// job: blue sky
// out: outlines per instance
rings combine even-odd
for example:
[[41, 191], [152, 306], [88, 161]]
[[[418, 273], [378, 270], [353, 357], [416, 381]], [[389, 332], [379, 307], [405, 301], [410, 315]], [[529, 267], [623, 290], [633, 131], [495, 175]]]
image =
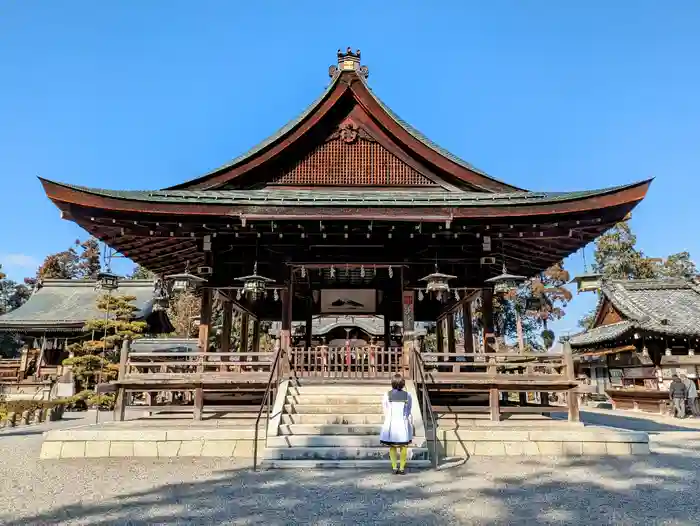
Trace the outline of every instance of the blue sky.
[[[0, 0], [0, 179], [5, 196], [0, 207], [0, 261], [13, 279], [32, 274], [45, 255], [62, 249], [85, 232], [60, 218], [54, 206], [44, 197], [36, 176], [88, 186], [128, 189], [160, 188], [193, 178], [237, 156], [303, 110], [328, 83], [327, 71], [339, 47], [361, 48], [373, 90], [401, 116], [438, 143], [491, 174], [519, 186], [539, 190], [591, 189], [656, 177], [647, 200], [635, 212], [633, 222], [642, 250], [657, 257], [684, 250], [700, 254], [696, 232], [700, 177], [700, 69], [696, 66], [700, 48], [700, 2], [692, 0], [664, 3], [656, 0], [578, 1], [531, 0], [467, 1], [242, 2], [224, 1], [122, 0], [118, 2]], [[595, 300], [583, 295], [574, 300], [565, 319], [554, 330], [570, 329]], [[566, 262], [572, 274], [582, 269], [580, 253]]]

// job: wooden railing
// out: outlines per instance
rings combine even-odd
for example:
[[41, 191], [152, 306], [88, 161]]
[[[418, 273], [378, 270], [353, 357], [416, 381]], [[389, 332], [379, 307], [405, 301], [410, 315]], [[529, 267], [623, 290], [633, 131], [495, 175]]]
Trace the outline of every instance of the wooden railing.
[[318, 346], [314, 347], [292, 347], [289, 356], [289, 362], [297, 377], [307, 377], [360, 379], [387, 378], [399, 373], [404, 374], [408, 371], [408, 364], [404, 361], [403, 348], [397, 347], [365, 346], [361, 347], [347, 346]]
[[15, 382], [20, 380], [20, 359], [0, 359], [0, 382]]
[[[492, 420], [500, 420], [503, 413], [549, 413], [561, 410], [569, 413], [569, 421], [579, 421], [579, 412], [577, 390], [578, 383], [575, 378], [573, 360], [571, 354], [494, 352], [496, 353], [417, 353], [414, 358], [420, 362], [413, 365], [423, 370], [422, 378], [417, 380], [433, 385], [446, 384], [475, 392], [489, 392], [489, 410]], [[566, 408], [549, 407], [548, 401], [550, 392], [566, 393], [567, 404]], [[516, 406], [501, 406], [501, 392], [521, 393], [520, 404]], [[540, 392], [541, 406], [527, 404], [527, 392], [533, 393]]]
[[269, 373], [275, 356], [273, 352], [239, 352], [233, 353], [207, 352], [130, 352], [125, 365], [125, 375], [152, 373], [205, 373], [209, 372], [228, 373], [245, 373], [249, 372], [264, 373]]

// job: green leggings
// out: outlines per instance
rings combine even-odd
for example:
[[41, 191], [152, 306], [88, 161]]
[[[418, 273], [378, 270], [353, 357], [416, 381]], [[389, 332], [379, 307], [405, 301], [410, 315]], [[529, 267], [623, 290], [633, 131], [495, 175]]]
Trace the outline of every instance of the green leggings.
[[[399, 460], [400, 470], [404, 470], [406, 464], [407, 456], [407, 446], [391, 446], [389, 452], [390, 457], [391, 461], [392, 469], [397, 470], [397, 460]], [[401, 451], [400, 452], [400, 461], [397, 457], [397, 450]]]

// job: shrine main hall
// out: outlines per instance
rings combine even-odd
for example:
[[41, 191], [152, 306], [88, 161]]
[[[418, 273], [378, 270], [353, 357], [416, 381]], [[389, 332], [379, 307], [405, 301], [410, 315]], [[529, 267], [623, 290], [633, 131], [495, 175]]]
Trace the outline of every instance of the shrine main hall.
[[[383, 378], [388, 369], [355, 364], [333, 373], [312, 344], [311, 320], [323, 316], [382, 316], [384, 321], [384, 348], [396, 343], [396, 355], [387, 362], [414, 382], [425, 411], [447, 404], [436, 386], [449, 384], [451, 391], [480, 390], [486, 394], [485, 410], [492, 420], [500, 421], [509, 404], [499, 400], [498, 391], [574, 390], [576, 383], [565, 357], [561, 367], [539, 369], [509, 354], [481, 363], [473, 355], [498, 353], [491, 299], [518, 279], [531, 278], [580, 249], [627, 216], [648, 192], [649, 180], [594, 190], [559, 192], [526, 189], [502, 182], [434, 143], [394, 113], [368, 86], [369, 70], [356, 50], [337, 52], [337, 62], [329, 68], [330, 84], [303, 113], [247, 152], [211, 172], [169, 188], [150, 190], [99, 189], [40, 179], [47, 196], [59, 208], [62, 218], [76, 223], [122, 255], [163, 278], [187, 273], [199, 277], [201, 301], [200, 351], [209, 352], [212, 296], [216, 296], [255, 321], [281, 321], [280, 352], [304, 352], [289, 363], [299, 376], [331, 377], [338, 381], [356, 379], [360, 373]], [[441, 329], [434, 366], [427, 366], [428, 357], [417, 352], [412, 340], [416, 322], [438, 322]], [[461, 311], [465, 337], [462, 349], [454, 346], [455, 312]], [[307, 325], [304, 345], [292, 346], [292, 323]], [[267, 372], [253, 377], [262, 385], [279, 387], [280, 373]], [[578, 420], [577, 407], [569, 401], [570, 421]], [[216, 349], [228, 352], [228, 337]], [[469, 359], [456, 363], [452, 357], [460, 353]], [[400, 335], [396, 337], [394, 325], [400, 325]]]

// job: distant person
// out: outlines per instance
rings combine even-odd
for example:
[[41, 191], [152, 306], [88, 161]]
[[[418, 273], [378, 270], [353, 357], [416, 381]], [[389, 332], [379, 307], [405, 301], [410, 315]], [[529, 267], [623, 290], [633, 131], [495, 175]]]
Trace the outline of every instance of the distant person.
[[672, 377], [672, 381], [669, 388], [669, 397], [673, 405], [674, 416], [678, 418], [685, 418], [685, 406], [687, 395], [687, 390], [685, 386], [681, 381], [678, 375], [674, 374]]
[[700, 416], [700, 409], [698, 406], [698, 393], [697, 388], [693, 380], [692, 380], [686, 376], [688, 375], [682, 374], [680, 379], [686, 388], [686, 399], [688, 408], [691, 413], [694, 417]]
[[405, 382], [401, 374], [396, 374], [393, 378], [391, 383], [392, 389], [384, 395], [383, 400], [384, 421], [380, 435], [380, 442], [390, 447], [389, 453], [393, 472], [400, 475], [404, 475], [407, 458], [407, 446], [411, 443], [413, 435], [413, 425], [411, 420], [412, 396], [404, 390]]

